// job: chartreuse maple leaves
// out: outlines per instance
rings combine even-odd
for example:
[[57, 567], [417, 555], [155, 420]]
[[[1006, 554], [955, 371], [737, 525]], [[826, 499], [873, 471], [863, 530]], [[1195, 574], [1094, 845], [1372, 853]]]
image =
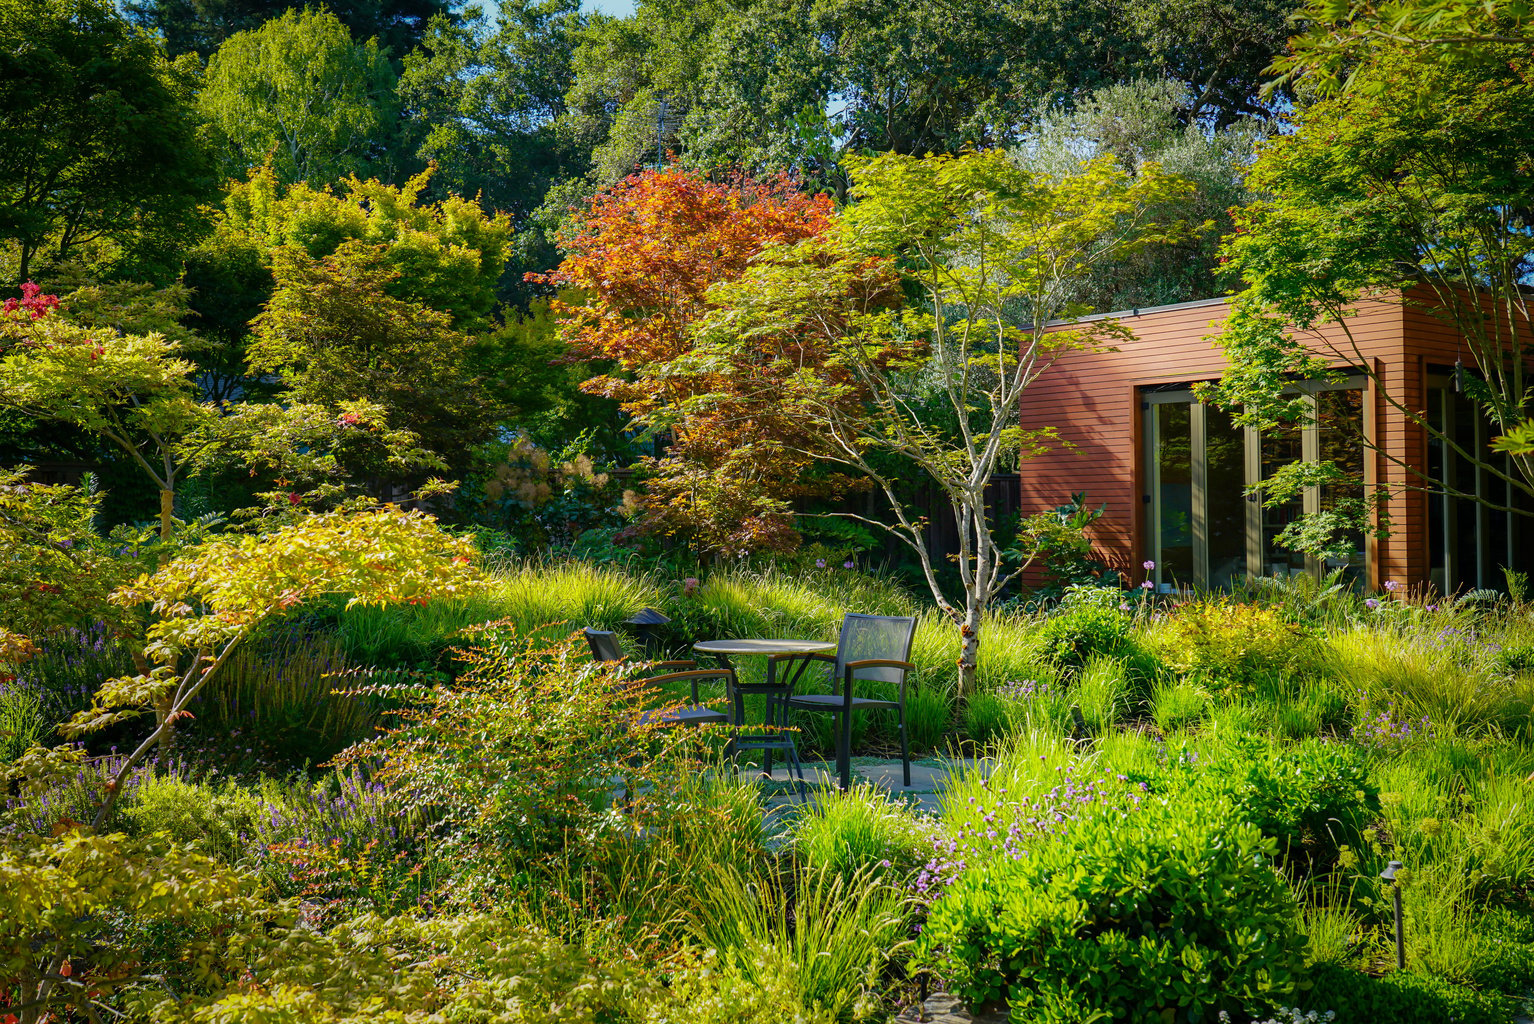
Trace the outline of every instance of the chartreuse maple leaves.
[[264, 619], [325, 595], [345, 596], [349, 604], [423, 603], [432, 598], [468, 597], [484, 584], [474, 563], [472, 541], [446, 534], [429, 515], [389, 507], [358, 513], [335, 512], [308, 516], [265, 535], [220, 537], [117, 589], [110, 599], [123, 607], [147, 607], [152, 618], [146, 632], [144, 654], [153, 667], [143, 673], [106, 682], [97, 694], [93, 707], [77, 715], [67, 728], [74, 733], [87, 732], [154, 708], [163, 729], [217, 670], [232, 649]]

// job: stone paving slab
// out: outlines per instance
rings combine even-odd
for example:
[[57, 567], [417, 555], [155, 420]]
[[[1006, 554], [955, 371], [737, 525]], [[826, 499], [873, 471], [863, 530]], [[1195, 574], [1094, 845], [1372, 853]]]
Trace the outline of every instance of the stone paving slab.
[[983, 1013], [973, 1016], [956, 997], [945, 994], [937, 994], [928, 998], [919, 1013], [915, 1008], [907, 1008], [894, 1018], [895, 1024], [1007, 1024], [1007, 1015], [1003, 1013]]
[[[902, 768], [899, 759], [853, 758], [852, 768], [854, 784], [871, 784], [912, 805], [914, 809], [935, 814], [940, 811], [940, 798], [957, 762], [934, 759], [913, 762], [911, 766], [911, 787], [904, 786]], [[788, 769], [775, 763], [771, 776], [770, 791], [765, 801], [770, 815], [799, 803], [794, 777]], [[815, 802], [820, 792], [830, 791], [835, 785], [834, 765], [827, 762], [805, 762], [804, 767], [809, 803]], [[962, 762], [967, 766], [974, 762]]]

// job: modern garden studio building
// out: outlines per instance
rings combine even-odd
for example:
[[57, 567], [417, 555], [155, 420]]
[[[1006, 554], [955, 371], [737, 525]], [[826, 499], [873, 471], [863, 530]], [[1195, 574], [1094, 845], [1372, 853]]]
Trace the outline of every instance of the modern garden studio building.
[[[1114, 314], [1134, 336], [1115, 351], [1067, 351], [1027, 392], [1022, 413], [1025, 427], [1054, 426], [1070, 444], [1022, 465], [1019, 502], [1024, 514], [1057, 505], [1074, 492], [1085, 491], [1089, 505], [1107, 504], [1095, 538], [1104, 559], [1121, 568], [1155, 561], [1150, 577], [1162, 589], [1189, 584], [1220, 587], [1249, 575], [1316, 573], [1341, 566], [1368, 587], [1430, 583], [1441, 591], [1504, 586], [1503, 566], [1526, 570], [1534, 563], [1534, 518], [1506, 510], [1531, 508], [1528, 496], [1489, 468], [1456, 455], [1454, 449], [1487, 452], [1492, 431], [1455, 385], [1455, 361], [1471, 362], [1453, 327], [1422, 308], [1387, 300], [1362, 302], [1349, 322], [1350, 342], [1335, 323], [1311, 333], [1314, 353], [1360, 353], [1364, 361], [1336, 359], [1337, 368], [1359, 370], [1342, 381], [1299, 386], [1315, 405], [1311, 424], [1265, 433], [1232, 424], [1229, 414], [1194, 400], [1192, 385], [1219, 378], [1226, 364], [1223, 352], [1210, 343], [1227, 314], [1229, 299], [1220, 298]], [[1328, 459], [1356, 474], [1366, 488], [1388, 487], [1389, 537], [1361, 540], [1350, 558], [1324, 565], [1319, 558], [1281, 549], [1274, 539], [1296, 513], [1321, 507], [1316, 488], [1288, 508], [1268, 509], [1244, 492], [1247, 486], [1296, 459]], [[1411, 420], [1407, 410], [1418, 411], [1453, 441], [1447, 445]], [[1434, 492], [1426, 480], [1448, 481], [1460, 498]], [[1491, 465], [1514, 471], [1501, 459]]]

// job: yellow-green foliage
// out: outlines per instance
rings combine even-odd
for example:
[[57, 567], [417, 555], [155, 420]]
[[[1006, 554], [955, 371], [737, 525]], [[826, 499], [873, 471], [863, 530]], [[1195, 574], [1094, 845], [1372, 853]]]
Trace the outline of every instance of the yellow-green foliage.
[[1509, 733], [1528, 731], [1534, 714], [1534, 674], [1497, 672], [1489, 653], [1491, 645], [1475, 639], [1458, 640], [1459, 634], [1450, 629], [1438, 631], [1357, 628], [1334, 639], [1338, 678], [1363, 691], [1369, 709], [1387, 712], [1396, 719], [1417, 722], [1426, 716], [1431, 728], [1441, 731], [1478, 732], [1496, 728]]
[[[183, 847], [168, 846], [162, 839], [135, 840], [70, 828], [53, 837], [41, 837], [22, 829], [0, 830], [0, 888], [5, 892], [5, 912], [0, 915], [0, 998], [8, 1005], [38, 1003], [26, 1019], [35, 1021], [73, 1006], [81, 1019], [93, 1017], [91, 992], [163, 991], [163, 975], [173, 974], [184, 993], [207, 991], [240, 971], [240, 939], [261, 934], [268, 919], [282, 916], [252, 896], [251, 880]], [[89, 990], [80, 980], [70, 981], [76, 963], [89, 967]]]
[[1272, 609], [1225, 599], [1205, 599], [1191, 602], [1175, 609], [1161, 636], [1164, 643], [1160, 653], [1171, 666], [1185, 673], [1199, 672], [1224, 689], [1247, 692], [1264, 678], [1309, 675], [1324, 669], [1326, 650], [1323, 642], [1311, 631], [1287, 621]]

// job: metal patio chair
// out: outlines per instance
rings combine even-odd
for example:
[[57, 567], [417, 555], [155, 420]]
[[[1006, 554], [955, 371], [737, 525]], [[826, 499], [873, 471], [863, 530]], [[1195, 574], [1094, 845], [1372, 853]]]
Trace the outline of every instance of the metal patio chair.
[[[916, 668], [909, 661], [916, 625], [915, 617], [878, 616], [847, 614], [842, 625], [836, 654], [784, 655], [781, 660], [797, 658], [830, 662], [828, 677], [832, 692], [825, 694], [804, 693], [790, 696], [787, 704], [797, 711], [825, 713], [841, 716], [837, 724], [837, 764], [843, 791], [851, 787], [850, 757], [852, 712], [857, 711], [894, 710], [897, 716], [905, 788], [911, 785], [909, 747], [905, 715], [905, 692], [908, 675]], [[855, 683], [860, 682], [891, 682], [899, 687], [894, 700], [855, 696]]]
[[[706, 724], [727, 724], [729, 719], [728, 713], [701, 705], [698, 682], [707, 679], [723, 680], [727, 687], [734, 673], [726, 669], [697, 669], [694, 661], [664, 661], [654, 663], [654, 668], [674, 670], [660, 675], [647, 677], [644, 682], [654, 685], [686, 680], [690, 685], [692, 704], [659, 715], [652, 719], [647, 712], [644, 721], [657, 720], [666, 725], [700, 726]], [[619, 663], [627, 660], [614, 632], [586, 628], [583, 632], [592, 652], [593, 660], [598, 662]]]

